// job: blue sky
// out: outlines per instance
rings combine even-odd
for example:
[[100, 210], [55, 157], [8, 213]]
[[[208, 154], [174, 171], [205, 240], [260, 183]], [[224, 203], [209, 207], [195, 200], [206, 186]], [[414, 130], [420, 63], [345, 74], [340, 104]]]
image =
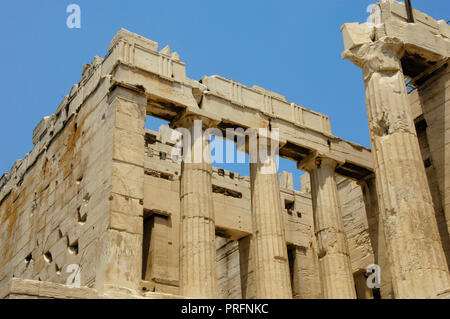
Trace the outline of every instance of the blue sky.
[[[32, 149], [32, 131], [43, 116], [53, 114], [61, 100], [80, 79], [83, 64], [90, 63], [95, 55], [104, 56], [115, 33], [122, 27], [158, 42], [161, 49], [167, 44], [180, 54], [181, 60], [186, 63], [188, 76], [199, 81], [203, 75], [218, 74], [250, 86], [255, 84], [284, 95], [288, 100], [330, 116], [333, 135], [370, 147], [367, 122], [363, 81], [360, 69], [340, 57], [343, 47], [340, 26], [346, 22], [364, 22], [368, 15], [365, 8], [374, 1], [358, 0], [288, 1], [246, 1], [242, 0], [212, 1], [173, 1], [131, 0], [127, 1], [75, 0], [3, 1], [0, 5], [0, 27], [3, 31], [0, 43], [1, 61], [0, 91], [1, 101], [0, 130], [0, 174], [8, 171], [16, 159], [21, 158]], [[450, 20], [450, 0], [412, 0], [413, 6], [437, 19]], [[68, 29], [66, 8], [71, 2], [81, 6], [81, 29]], [[298, 189], [298, 175], [293, 162], [281, 161], [280, 168], [295, 172], [295, 184]], [[248, 173], [247, 164], [225, 166], [244, 174]]]

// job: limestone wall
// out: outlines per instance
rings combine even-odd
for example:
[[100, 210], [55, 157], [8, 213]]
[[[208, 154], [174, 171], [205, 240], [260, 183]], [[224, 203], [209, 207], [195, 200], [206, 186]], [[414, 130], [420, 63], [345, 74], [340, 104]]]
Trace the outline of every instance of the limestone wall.
[[21, 278], [65, 284], [69, 274], [65, 268], [71, 264], [77, 264], [82, 268], [81, 285], [92, 287], [95, 282], [99, 235], [107, 229], [109, 218], [109, 203], [108, 199], [111, 186], [112, 128], [113, 122], [108, 114], [107, 94], [110, 80], [102, 75], [101, 59], [96, 58], [91, 66], [85, 69], [80, 85], [83, 89], [76, 85], [58, 108], [54, 115], [44, 118], [34, 131], [33, 136], [34, 149], [22, 159], [16, 162], [10, 172], [3, 176], [0, 201], [0, 291], [8, 282], [12, 276]]
[[217, 271], [219, 286], [219, 298], [232, 299], [242, 299], [240, 258], [239, 249], [239, 242], [221, 237], [217, 237], [216, 243], [217, 245]]

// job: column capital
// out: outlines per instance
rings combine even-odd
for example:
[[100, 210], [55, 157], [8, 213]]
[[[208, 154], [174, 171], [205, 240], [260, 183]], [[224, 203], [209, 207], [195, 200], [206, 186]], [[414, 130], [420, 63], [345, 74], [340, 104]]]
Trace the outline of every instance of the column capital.
[[211, 128], [216, 126], [220, 123], [220, 119], [215, 116], [215, 115], [207, 113], [201, 112], [203, 113], [194, 113], [186, 111], [182, 113], [171, 123], [170, 127], [172, 128], [183, 127], [187, 128], [194, 125], [194, 121], [198, 120], [202, 121], [202, 128], [205, 129]]
[[310, 172], [316, 169], [318, 169], [325, 166], [331, 167], [333, 170], [337, 167], [338, 163], [337, 161], [331, 158], [315, 153], [312, 154], [301, 161], [297, 163], [297, 168], [305, 171]]
[[373, 42], [364, 44], [353, 49], [344, 51], [342, 55], [343, 59], [347, 59], [363, 69], [364, 79], [366, 82], [371, 78], [372, 74], [377, 72], [382, 73], [389, 73], [402, 71], [401, 61], [400, 61], [403, 56], [405, 51], [403, 42], [399, 38], [383, 37], [380, 39]]

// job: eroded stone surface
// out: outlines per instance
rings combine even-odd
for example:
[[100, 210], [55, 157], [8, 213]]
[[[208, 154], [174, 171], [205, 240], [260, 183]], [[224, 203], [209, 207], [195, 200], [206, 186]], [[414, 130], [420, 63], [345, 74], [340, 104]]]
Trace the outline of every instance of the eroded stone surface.
[[[435, 210], [422, 155], [421, 151], [412, 114], [421, 112], [411, 110], [405, 84], [404, 71], [411, 77], [412, 69], [405, 67], [405, 61], [411, 53], [408, 49], [410, 38], [405, 38], [403, 33], [387, 29], [388, 36], [383, 36], [361, 44], [348, 47], [342, 56], [351, 60], [363, 69], [366, 92], [367, 107], [374, 163], [378, 201], [391, 273], [394, 293], [397, 298], [432, 298], [437, 296], [438, 292], [447, 289], [450, 285], [448, 266], [443, 248], [435, 215], [439, 213], [439, 207]], [[432, 50], [447, 57], [448, 51], [437, 48], [423, 47], [424, 57]], [[424, 33], [429, 31], [425, 29], [421, 30], [419, 24], [405, 25], [405, 30], [415, 30]], [[392, 22], [385, 11], [383, 15], [386, 26]], [[396, 1], [386, 1], [380, 5], [387, 5], [396, 6]], [[418, 84], [427, 74], [412, 79]], [[448, 43], [448, 40], [441, 39], [435, 43]], [[427, 146], [422, 143], [422, 150]]]
[[[449, 26], [415, 10], [416, 24], [406, 23], [403, 3], [386, 0], [376, 5], [382, 14], [376, 24], [348, 24], [343, 27], [345, 56], [363, 68], [366, 85], [370, 132], [373, 151], [333, 136], [328, 117], [286, 100], [285, 96], [257, 86], [250, 87], [219, 76], [204, 76], [201, 82], [189, 79], [180, 55], [167, 46], [159, 51], [157, 43], [122, 29], [114, 37], [104, 58], [96, 57], [82, 68], [82, 76], [59, 105], [55, 113], [42, 119], [32, 133], [33, 149], [0, 178], [0, 298], [182, 298], [186, 297], [255, 298], [377, 298], [448, 298], [448, 261], [450, 256], [448, 171], [449, 121], [447, 105]], [[250, 177], [213, 167], [208, 163], [179, 163], [171, 157], [178, 137], [167, 125], [156, 132], [145, 129], [146, 115], [153, 115], [169, 121], [172, 128], [186, 126], [186, 118], [201, 118], [211, 127], [278, 128], [280, 132], [280, 154], [297, 162], [312, 173], [301, 176], [302, 191], [294, 190], [291, 173], [261, 174], [262, 163], [252, 164]], [[366, 267], [375, 262], [382, 270], [380, 291], [368, 289], [364, 277]], [[80, 268], [80, 288], [70, 288], [73, 264]], [[411, 77], [417, 91], [406, 94], [404, 75]]]

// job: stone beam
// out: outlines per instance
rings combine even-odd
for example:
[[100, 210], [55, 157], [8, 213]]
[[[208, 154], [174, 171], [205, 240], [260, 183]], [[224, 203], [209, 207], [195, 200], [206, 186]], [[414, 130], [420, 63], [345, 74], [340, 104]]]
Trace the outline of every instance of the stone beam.
[[221, 114], [222, 118], [218, 127], [224, 131], [228, 128], [278, 128], [280, 133], [280, 156], [299, 162], [313, 152], [335, 159], [342, 168], [338, 173], [354, 179], [358, 179], [369, 174], [373, 166], [369, 149], [353, 143], [345, 141], [332, 135], [328, 117], [287, 101], [283, 98], [269, 91], [246, 87], [239, 83], [217, 76], [203, 78], [202, 83], [208, 86], [208, 90], [204, 92], [201, 104], [201, 109], [214, 114]]
[[340, 174], [357, 180], [369, 174], [373, 168], [370, 150], [332, 135], [328, 117], [287, 101], [284, 97], [278, 94], [255, 86], [251, 88], [219, 76], [204, 77], [200, 83], [186, 77], [183, 63], [179, 61], [179, 57], [167, 51], [157, 52], [153, 43], [145, 45], [141, 40], [137, 41], [135, 35], [127, 31], [121, 31], [114, 39], [104, 63], [104, 67], [111, 75], [114, 85], [133, 87], [137, 90], [144, 90], [148, 97], [147, 113], [171, 122], [175, 122], [181, 113], [205, 116], [204, 111], [219, 116], [218, 128], [224, 131], [229, 127], [254, 128], [278, 128], [280, 132], [280, 155], [298, 162], [313, 151], [336, 160], [342, 168], [336, 171]]

